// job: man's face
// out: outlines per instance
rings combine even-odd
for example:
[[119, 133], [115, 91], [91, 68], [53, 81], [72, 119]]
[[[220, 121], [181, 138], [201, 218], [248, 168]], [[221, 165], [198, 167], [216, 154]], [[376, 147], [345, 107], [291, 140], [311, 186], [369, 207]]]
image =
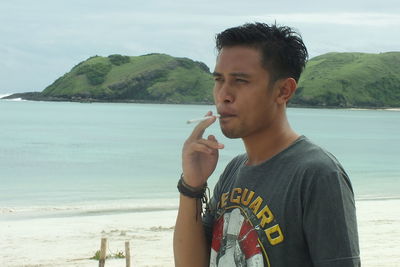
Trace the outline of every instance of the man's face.
[[273, 126], [277, 116], [277, 105], [274, 99], [276, 98], [276, 90], [270, 86], [270, 76], [267, 70], [262, 67], [261, 60], [261, 52], [253, 48], [241, 46], [223, 48], [219, 53], [216, 64], [214, 74], [215, 85], [213, 91], [217, 111], [221, 116], [219, 120], [222, 132], [229, 138], [246, 138], [255, 135], [262, 134]]

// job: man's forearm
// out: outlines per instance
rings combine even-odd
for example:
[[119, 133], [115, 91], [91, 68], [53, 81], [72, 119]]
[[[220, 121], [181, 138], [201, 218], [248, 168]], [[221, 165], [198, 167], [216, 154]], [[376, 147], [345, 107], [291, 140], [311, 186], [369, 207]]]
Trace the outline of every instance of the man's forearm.
[[185, 196], [181, 195], [180, 198], [179, 210], [175, 227], [173, 244], [174, 250], [175, 266], [180, 267], [185, 267], [189, 266], [194, 267], [204, 267], [209, 265], [209, 249], [207, 244], [201, 217], [201, 204], [199, 199], [189, 198]]

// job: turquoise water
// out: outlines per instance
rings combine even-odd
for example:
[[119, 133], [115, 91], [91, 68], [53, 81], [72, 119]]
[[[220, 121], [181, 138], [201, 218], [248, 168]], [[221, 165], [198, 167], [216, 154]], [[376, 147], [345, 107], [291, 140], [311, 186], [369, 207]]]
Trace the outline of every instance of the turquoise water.
[[[125, 104], [10, 101], [0, 101], [0, 206], [3, 210], [18, 209], [43, 206], [55, 208], [67, 205], [78, 207], [84, 203], [88, 205], [100, 203], [114, 205], [122, 203], [129, 203], [129, 208], [140, 203], [160, 208], [171, 199], [177, 199], [176, 185], [181, 169], [180, 155], [182, 143], [194, 127], [185, 123], [187, 119], [200, 117], [209, 110], [214, 110], [214, 106], [194, 105]], [[330, 151], [341, 161], [351, 178], [357, 199], [382, 198], [400, 198], [400, 111], [370, 110], [297, 109], [289, 108], [288, 115], [294, 129]], [[240, 140], [228, 140], [220, 133], [218, 125], [214, 125], [207, 131], [216, 135], [226, 147], [221, 153], [218, 167], [211, 180], [212, 186], [228, 161], [235, 155], [244, 151]]]

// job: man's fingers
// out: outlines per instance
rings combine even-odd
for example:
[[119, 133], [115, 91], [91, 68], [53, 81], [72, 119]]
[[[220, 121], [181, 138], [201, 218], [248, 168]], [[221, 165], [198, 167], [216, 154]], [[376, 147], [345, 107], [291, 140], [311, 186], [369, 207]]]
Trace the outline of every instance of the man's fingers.
[[218, 142], [214, 135], [209, 135], [207, 139], [210, 141], [215, 142], [217, 144], [217, 148], [220, 149], [224, 148], [224, 145]]
[[191, 146], [190, 151], [195, 152], [212, 153], [219, 149], [223, 149], [223, 145], [213, 140], [201, 139], [200, 139], [195, 142], [191, 143], [190, 146]]
[[[200, 122], [194, 129], [190, 137], [190, 138], [197, 139], [203, 138], [202, 137], [206, 129], [207, 128], [216, 121], [216, 117], [213, 117], [206, 120]], [[212, 114], [213, 113], [209, 112], [205, 115], [207, 116], [211, 116]]]
[[217, 150], [204, 144], [198, 143], [194, 143], [192, 146], [193, 151], [196, 152], [200, 152], [209, 154], [213, 153], [213, 151]]
[[[214, 149], [218, 149], [223, 148], [223, 145], [219, 143], [215, 140], [217, 139], [212, 140], [208, 139], [202, 139], [198, 140], [198, 143], [202, 144], [210, 148]], [[222, 147], [220, 146], [222, 145]]]

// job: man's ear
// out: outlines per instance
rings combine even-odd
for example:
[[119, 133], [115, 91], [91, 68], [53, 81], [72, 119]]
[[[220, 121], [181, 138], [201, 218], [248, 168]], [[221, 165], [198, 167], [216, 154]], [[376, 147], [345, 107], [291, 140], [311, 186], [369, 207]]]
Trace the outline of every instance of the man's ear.
[[289, 100], [294, 94], [296, 90], [297, 86], [297, 82], [292, 78], [285, 78], [278, 81], [278, 90], [277, 103], [280, 104], [286, 104]]

